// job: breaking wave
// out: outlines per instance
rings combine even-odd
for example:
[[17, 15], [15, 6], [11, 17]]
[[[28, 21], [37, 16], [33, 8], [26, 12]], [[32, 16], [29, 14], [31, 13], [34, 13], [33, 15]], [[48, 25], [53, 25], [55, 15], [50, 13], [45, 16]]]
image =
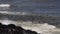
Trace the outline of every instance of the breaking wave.
[[23, 27], [25, 29], [35, 31], [42, 34], [52, 34], [53, 32], [60, 31], [60, 30], [55, 27], [55, 26], [47, 24], [49, 23], [39, 24], [40, 23], [35, 24], [30, 21], [24, 22], [17, 21], [5, 20], [0, 20], [1, 23], [6, 25], [11, 24], [15, 24], [15, 25]]

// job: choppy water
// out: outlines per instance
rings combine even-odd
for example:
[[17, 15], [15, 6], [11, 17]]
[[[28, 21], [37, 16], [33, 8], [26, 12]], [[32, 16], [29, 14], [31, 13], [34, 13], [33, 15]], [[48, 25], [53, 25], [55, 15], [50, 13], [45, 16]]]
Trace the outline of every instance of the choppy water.
[[[42, 0], [44, 1], [40, 0], [0, 0], [0, 4], [7, 4], [12, 5], [8, 8], [4, 7], [6, 8], [1, 8], [0, 6], [0, 11], [14, 11], [18, 12], [16, 11], [21, 12], [28, 12], [35, 13], [44, 14], [45, 12], [45, 14], [58, 15], [60, 16], [60, 3], [59, 5], [60, 0], [59, 0], [52, 2], [49, 1], [49, 2]], [[27, 22], [25, 22], [21, 23], [23, 22], [12, 21], [8, 20], [0, 20], [0, 22], [7, 25], [11, 23], [12, 24], [13, 24], [23, 27], [23, 28], [33, 30], [39, 33], [46, 34], [60, 34], [60, 29], [57, 29], [55, 26], [47, 24], [34, 24], [30, 22], [25, 23]]]
[[0, 0], [0, 4], [8, 4], [12, 5], [10, 8], [6, 9], [7, 8], [3, 9], [0, 9], [1, 10], [13, 11], [26, 12], [30, 12], [34, 13], [45, 14], [43, 13], [47, 14], [56, 15], [60, 15], [60, 6], [59, 2], [60, 0], [52, 0], [54, 1], [50, 0], [52, 1], [48, 0], [44, 1], [45, 0]]

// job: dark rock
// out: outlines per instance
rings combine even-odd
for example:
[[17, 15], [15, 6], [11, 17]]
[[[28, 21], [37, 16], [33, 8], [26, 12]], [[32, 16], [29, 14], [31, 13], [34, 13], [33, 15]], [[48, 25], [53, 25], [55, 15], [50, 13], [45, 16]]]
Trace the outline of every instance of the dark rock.
[[39, 34], [37, 32], [29, 30], [26, 30], [19, 26], [15, 26], [14, 24], [4, 25], [0, 23], [0, 34]]

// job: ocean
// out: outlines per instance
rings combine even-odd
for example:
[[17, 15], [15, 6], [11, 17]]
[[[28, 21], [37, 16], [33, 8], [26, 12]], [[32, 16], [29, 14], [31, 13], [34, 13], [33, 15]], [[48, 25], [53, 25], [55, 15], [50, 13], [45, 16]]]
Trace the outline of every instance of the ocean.
[[[47, 15], [51, 15], [60, 16], [60, 3], [59, 5], [60, 1], [60, 0], [0, 0], [0, 4], [7, 4], [11, 5], [11, 6], [7, 8], [5, 6], [4, 8], [0, 7], [0, 11], [1, 11], [4, 12], [2, 11], [15, 12], [27, 12], [37, 14]], [[22, 22], [18, 21], [20, 22], [16, 21], [11, 20], [13, 21], [9, 20], [5, 20], [7, 19], [3, 20], [0, 20], [1, 23], [4, 24], [8, 25], [9, 24], [15, 24], [15, 25], [23, 27], [25, 29], [29, 29], [37, 32], [43, 34], [60, 34], [60, 27], [59, 30], [56, 26], [48, 24], [49, 23], [39, 24], [40, 23], [35, 24], [29, 21], [25, 22]], [[15, 14], [15, 13], [14, 12], [14, 14]], [[4, 16], [3, 15], [3, 17], [4, 17]]]
[[0, 0], [0, 4], [10, 4], [12, 6], [8, 8], [10, 9], [3, 9], [2, 12], [3, 10], [7, 11], [5, 10], [10, 11], [14, 11], [19, 12], [17, 11], [22, 12], [28, 12], [40, 14], [45, 14], [52, 15], [56, 15], [60, 16], [60, 6], [59, 2], [60, 0], [52, 0], [54, 1], [50, 0], [52, 1], [48, 0], [44, 1], [45, 0]]

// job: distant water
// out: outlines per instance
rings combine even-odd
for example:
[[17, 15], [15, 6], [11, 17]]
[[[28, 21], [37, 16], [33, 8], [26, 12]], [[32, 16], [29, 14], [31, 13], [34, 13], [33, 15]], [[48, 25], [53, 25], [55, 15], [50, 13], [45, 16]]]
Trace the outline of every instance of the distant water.
[[8, 4], [12, 5], [10, 8], [6, 9], [0, 9], [1, 10], [14, 11], [25, 12], [29, 12], [42, 14], [47, 14], [56, 15], [60, 15], [60, 7], [58, 6], [60, 6], [59, 2], [60, 0], [52, 1], [53, 2], [49, 1], [47, 4], [47, 1], [42, 0], [44, 1], [40, 0], [0, 0], [0, 4]]

